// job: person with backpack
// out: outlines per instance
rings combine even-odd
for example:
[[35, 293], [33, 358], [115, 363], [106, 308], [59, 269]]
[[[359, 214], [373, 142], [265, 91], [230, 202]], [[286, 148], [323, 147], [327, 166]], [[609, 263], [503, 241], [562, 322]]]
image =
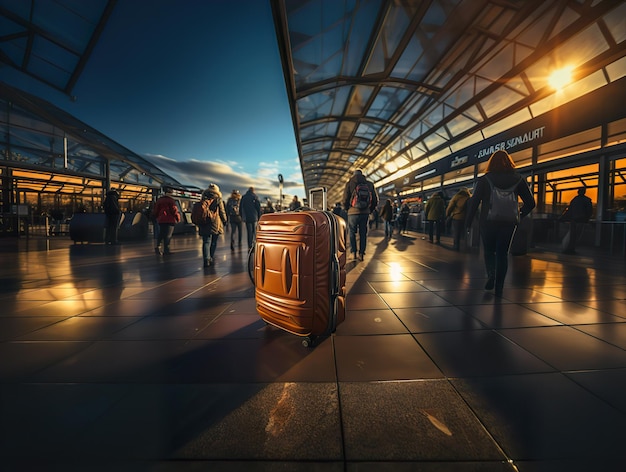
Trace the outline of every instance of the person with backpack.
[[193, 222], [198, 225], [198, 230], [199, 234], [202, 238], [202, 254], [205, 268], [212, 265], [214, 261], [214, 256], [216, 249], [219, 235], [223, 233], [224, 229], [224, 225], [227, 221], [227, 217], [219, 186], [213, 183], [203, 192], [201, 202], [194, 204], [199, 206], [202, 210], [202, 214], [198, 216], [195, 215], [196, 211], [192, 211]]
[[[492, 154], [487, 164], [486, 173], [477, 180], [475, 191], [473, 195], [468, 201], [466, 217], [466, 227], [470, 228], [475, 215], [480, 204], [479, 226], [484, 252], [484, 260], [488, 279], [485, 286], [485, 290], [491, 290], [495, 288], [495, 295], [501, 298], [505, 278], [508, 268], [508, 255], [511, 242], [519, 221], [528, 215], [536, 205], [531, 191], [524, 178], [516, 171], [514, 162], [506, 151], [498, 150]], [[518, 201], [519, 197], [524, 202], [520, 210]]]
[[461, 188], [451, 199], [446, 209], [446, 217], [451, 219], [452, 223], [453, 241], [453, 248], [458, 251], [460, 248], [460, 242], [465, 224], [467, 202], [470, 198], [470, 194], [468, 188]]
[[[347, 209], [350, 246], [353, 257], [353, 259], [363, 261], [366, 249], [367, 240], [368, 222], [369, 216], [378, 205], [378, 197], [375, 191], [373, 184], [367, 180], [359, 168], [347, 183], [344, 190], [343, 205]], [[359, 232], [359, 244], [357, 248], [356, 233]]]
[[240, 205], [242, 217], [246, 225], [248, 249], [251, 249], [255, 242], [256, 238], [256, 225], [262, 214], [260, 202], [258, 197], [254, 191], [254, 187], [249, 187], [248, 191], [244, 195], [241, 200], [241, 205]]
[[[156, 241], [155, 252], [158, 255], [171, 255], [170, 244], [175, 225], [182, 219], [175, 200], [172, 198], [173, 190], [171, 187], [165, 187], [163, 196], [159, 197], [153, 209], [152, 215], [156, 220], [159, 226], [158, 236]], [[162, 254], [160, 248], [161, 242], [163, 242], [163, 252]]]
[[436, 237], [436, 244], [440, 244], [441, 240], [442, 227], [444, 222], [446, 205], [441, 193], [442, 192], [435, 192], [428, 200], [425, 207], [425, 217], [428, 224], [429, 239], [430, 243], [434, 243], [434, 237]]
[[410, 214], [410, 208], [407, 202], [403, 202], [400, 208], [399, 213], [398, 221], [399, 225], [398, 232], [400, 235], [407, 232], [407, 227]]
[[242, 241], [242, 227], [241, 204], [241, 195], [239, 191], [233, 188], [231, 195], [228, 199], [226, 205], [226, 210], [228, 221], [230, 225], [231, 242], [230, 243], [231, 251], [234, 251], [235, 237], [235, 232], [237, 232], [238, 238], [238, 246], [241, 247]]

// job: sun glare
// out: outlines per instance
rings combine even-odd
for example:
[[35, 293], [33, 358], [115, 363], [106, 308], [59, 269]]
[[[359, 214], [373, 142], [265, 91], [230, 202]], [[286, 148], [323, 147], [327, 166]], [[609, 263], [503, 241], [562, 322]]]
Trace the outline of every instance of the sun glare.
[[572, 67], [566, 67], [561, 69], [556, 70], [549, 76], [548, 81], [549, 85], [554, 89], [558, 91], [561, 90], [572, 82]]

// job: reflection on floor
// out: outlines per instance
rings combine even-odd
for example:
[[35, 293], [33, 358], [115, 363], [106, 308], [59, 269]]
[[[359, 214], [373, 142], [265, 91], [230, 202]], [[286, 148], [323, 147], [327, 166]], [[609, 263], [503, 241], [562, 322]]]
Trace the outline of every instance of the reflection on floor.
[[581, 248], [581, 255], [567, 256], [536, 248], [527, 255], [512, 257], [502, 300], [483, 290], [485, 278], [480, 252], [454, 252], [446, 238], [441, 246], [430, 244], [415, 233], [384, 239], [381, 231], [373, 230], [364, 262], [348, 262], [348, 317], [333, 336], [306, 350], [295, 336], [265, 325], [256, 314], [253, 287], [246, 271], [247, 251], [221, 240], [214, 267], [202, 268], [200, 241], [194, 236], [174, 237], [172, 256], [155, 256], [150, 241], [113, 246], [75, 245], [65, 239], [0, 241], [0, 470], [151, 470], [166, 471], [225, 470], [371, 471], [390, 470], [461, 471], [626, 471], [626, 275], [624, 258], [594, 255], [590, 248]]

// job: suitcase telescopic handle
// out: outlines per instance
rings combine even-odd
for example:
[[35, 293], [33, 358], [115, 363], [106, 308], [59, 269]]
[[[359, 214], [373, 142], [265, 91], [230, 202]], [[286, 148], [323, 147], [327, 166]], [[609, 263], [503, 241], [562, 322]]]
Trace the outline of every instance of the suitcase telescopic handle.
[[319, 209], [314, 207], [313, 204], [313, 195], [316, 193], [320, 193], [321, 191], [322, 197], [322, 206], [321, 211], [323, 211], [327, 210], [327, 191], [326, 187], [316, 187], [309, 190], [309, 199], [308, 206], [314, 209], [321, 210]]

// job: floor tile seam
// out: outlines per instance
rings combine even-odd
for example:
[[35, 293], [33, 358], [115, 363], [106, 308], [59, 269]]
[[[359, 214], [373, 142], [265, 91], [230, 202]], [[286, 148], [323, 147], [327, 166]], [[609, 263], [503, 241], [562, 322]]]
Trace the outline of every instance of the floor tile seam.
[[[494, 329], [497, 333], [509, 342], [510, 342], [551, 368], [556, 372], [562, 373], [568, 371], [558, 367], [554, 365], [550, 362], [540, 357], [511, 338], [507, 337], [505, 333], [501, 332], [502, 330], [517, 331], [524, 329], [534, 329], [559, 328], [564, 326], [544, 326], [542, 327], [514, 328], [504, 328]], [[611, 343], [609, 343], [603, 340], [598, 340], [603, 342], [608, 345], [613, 346]], [[595, 338], [589, 334], [584, 332], [581, 334], [585, 334], [592, 338]], [[618, 346], [614, 346], [619, 348], [620, 350], [624, 351], [624, 349]], [[619, 366], [621, 367], [616, 367], [617, 369], [621, 368], [625, 368], [626, 366]], [[573, 327], [567, 326], [571, 328]]]
[[215, 278], [211, 280], [205, 284], [201, 286], [196, 288], [190, 292], [186, 295], [176, 300], [175, 303], [179, 302], [190, 297], [194, 294], [211, 286], [217, 283], [225, 277], [226, 277], [230, 274], [228, 271], [227, 273], [221, 276]]
[[[387, 307], [392, 312], [396, 318], [407, 331], [407, 333], [411, 335], [422, 349], [424, 349], [415, 338], [411, 332], [409, 328], [403, 320], [395, 313], [394, 308], [389, 305], [381, 295], [380, 292], [376, 291], [370, 284], [370, 286], [374, 291], [374, 292], [379, 298]], [[437, 367], [440, 371], [441, 370], [438, 365]], [[430, 292], [430, 290], [427, 291]]]
[[[18, 338], [14, 338], [14, 340], [19, 341], [25, 336], [31, 335], [38, 332], [51, 327], [57, 324], [65, 322], [73, 318], [79, 317], [81, 315], [71, 315], [58, 320], [52, 323], [41, 326], [35, 329], [25, 333], [20, 334]], [[29, 340], [27, 339], [23, 341], [42, 341], [40, 340]], [[87, 340], [77, 340], [83, 342], [87, 342]], [[66, 340], [57, 340], [60, 341], [68, 341]], [[15, 318], [20, 318], [19, 316]], [[46, 318], [48, 317], [43, 317]], [[44, 340], [47, 341], [49, 340]], [[89, 340], [92, 341], [94, 340]]]
[[622, 409], [617, 405], [612, 404], [609, 400], [598, 395], [584, 384], [577, 381], [576, 378], [576, 374], [592, 372], [605, 372], [623, 370], [624, 367], [619, 368], [594, 369], [572, 370], [567, 370], [560, 372], [566, 379], [585, 391], [601, 402], [607, 405], [612, 409], [616, 410], [620, 415], [624, 417], [624, 421], [626, 422], [626, 409]]
[[[506, 462], [515, 468], [511, 470], [519, 470], [513, 465], [517, 462], [521, 460], [516, 460], [509, 454], [507, 452], [506, 444], [501, 444], [490, 431], [488, 425], [481, 420], [479, 413], [472, 406], [469, 401], [454, 384], [454, 381], [464, 382], [464, 380], [489, 379], [506, 378], [542, 375], [553, 375], [557, 374], [563, 377], [567, 377], [561, 372], [557, 371], [555, 372], [519, 373], [515, 374], [484, 376], [462, 377], [451, 377], [449, 378], [451, 386], [457, 394], [461, 400], [471, 412], [473, 416], [483, 429], [485, 433], [494, 443], [506, 458]], [[572, 382], [569, 378], [568, 381]]]
[[621, 322], [617, 323], [595, 323], [583, 324], [567, 325], [574, 329], [580, 333], [591, 337], [597, 340], [605, 343], [626, 352], [626, 348], [601, 338], [593, 334], [586, 332], [578, 327], [584, 326], [605, 325], [617, 324], [621, 324]]
[[[211, 327], [219, 319], [223, 316], [227, 316], [227, 311], [233, 306], [235, 302], [224, 304], [224, 308], [214, 316], [212, 320], [199, 331], [190, 339], [186, 342], [190, 342], [196, 340], [204, 341], [206, 339], [197, 339], [200, 334]], [[225, 340], [222, 338], [217, 338], [213, 339], [209, 339], [210, 341], [217, 340]], [[243, 338], [246, 339], [258, 339], [251, 337], [249, 338]], [[242, 338], [237, 338], [240, 339]]]
[[[75, 356], [83, 353], [100, 341], [94, 341], [90, 340], [88, 341], [68, 341], [71, 343], [78, 345], [85, 345], [80, 349], [74, 350], [59, 358], [27, 374], [29, 377], [36, 376], [48, 369], [52, 368], [57, 365], [59, 365]], [[43, 343], [39, 341], [12, 341], [8, 343], [21, 344], [26, 344]], [[62, 343], [64, 344], [69, 342], [67, 341], [53, 341], [53, 343]], [[47, 344], [47, 341], [42, 342]], [[4, 344], [2, 341], [0, 344]], [[20, 374], [21, 377], [24, 374]]]
[[[537, 314], [555, 322], [559, 324], [556, 326], [566, 326], [566, 324], [562, 321], [551, 316], [541, 312], [534, 308], [535, 303], [517, 303], [523, 308], [525, 308]], [[564, 302], [554, 302], [551, 301], [547, 302], [539, 302], [542, 304], [546, 303], [551, 304], [562, 303]], [[547, 327], [549, 326], [544, 326]]]
[[[571, 285], [569, 286], [561, 284], [555, 286], [535, 288], [528, 288], [532, 291], [553, 297], [557, 297], [554, 293], [550, 293], [550, 290], [560, 290], [565, 288], [573, 290], [580, 291], [579, 285]], [[605, 298], [601, 298], [584, 296], [583, 292], [583, 298], [575, 299], [576, 294], [571, 294], [575, 297], [568, 297], [567, 301], [574, 303], [578, 303], [586, 301], [602, 301], [625, 300], [619, 296], [610, 296]], [[587, 291], [593, 290], [597, 287], [610, 287], [607, 285], [594, 285], [587, 287]], [[612, 288], [617, 287], [622, 287], [626, 282], [623, 283], [611, 285]]]
[[539, 314], [558, 323], [558, 325], [532, 326], [505, 327], [495, 328], [491, 328], [498, 331], [533, 330], [551, 328], [559, 328], [568, 327], [584, 335], [588, 336], [611, 346], [613, 346], [621, 350], [626, 351], [626, 349], [622, 347], [587, 332], [579, 328], [585, 326], [623, 324], [625, 322], [618, 321], [614, 322], [594, 323], [564, 323], [564, 322], [540, 313]]
[[[492, 331], [503, 338], [506, 341], [519, 348], [523, 351], [527, 353], [531, 356], [547, 366], [556, 372], [560, 372], [562, 370], [543, 359], [536, 354], [531, 351], [514, 340], [508, 337], [500, 331], [503, 329], [494, 329]], [[514, 328], [515, 331], [519, 330], [524, 328]], [[540, 327], [541, 328], [550, 328], [550, 326]], [[505, 329], [509, 328], [504, 328]]]
[[599, 312], [603, 313], [622, 319], [626, 322], [626, 315], [622, 316], [616, 314], [603, 309], [587, 305], [586, 305], [582, 302], [597, 301], [623, 301], [626, 307], [626, 299], [615, 299], [613, 300], [582, 300], [574, 301], [574, 303], [582, 307], [595, 310]]
[[[496, 447], [507, 463], [512, 464], [514, 463], [513, 458], [507, 453], [505, 444], [501, 444], [491, 432], [487, 424], [482, 421], [477, 411], [472, 406], [469, 401], [465, 398], [453, 382], [455, 378], [447, 376], [444, 372], [444, 379], [441, 381], [445, 381], [455, 393], [460, 401], [464, 404], [471, 415], [480, 426], [484, 433]], [[500, 376], [492, 376], [496, 378]]]

